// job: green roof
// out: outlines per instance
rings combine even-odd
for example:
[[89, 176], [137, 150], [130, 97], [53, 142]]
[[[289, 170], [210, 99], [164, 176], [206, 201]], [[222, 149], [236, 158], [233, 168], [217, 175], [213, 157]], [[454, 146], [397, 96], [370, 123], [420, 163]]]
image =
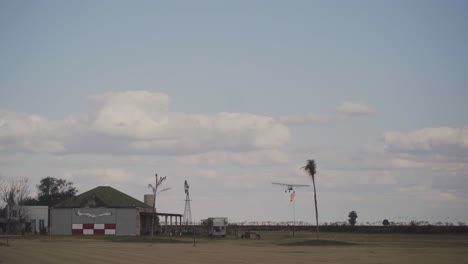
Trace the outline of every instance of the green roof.
[[135, 207], [150, 208], [150, 206], [132, 197], [109, 186], [100, 186], [79, 195], [71, 198], [59, 203], [53, 207], [58, 208], [71, 208], [94, 207], [124, 208], [133, 208]]

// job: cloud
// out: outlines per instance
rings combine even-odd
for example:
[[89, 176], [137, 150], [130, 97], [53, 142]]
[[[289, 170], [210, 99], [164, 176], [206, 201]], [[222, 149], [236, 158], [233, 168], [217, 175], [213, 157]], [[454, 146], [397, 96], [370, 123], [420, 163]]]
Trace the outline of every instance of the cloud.
[[289, 142], [291, 137], [289, 129], [284, 125], [276, 121], [273, 117], [242, 113], [191, 114], [171, 112], [169, 108], [170, 103], [169, 98], [166, 94], [141, 91], [109, 93], [89, 97], [93, 106], [83, 115], [62, 120], [52, 121], [36, 115], [21, 114], [12, 112], [0, 112], [0, 150], [18, 152], [77, 153], [142, 154], [158, 154], [162, 155], [199, 153], [217, 150], [230, 151], [248, 151], [275, 148], [280, 147]]
[[347, 115], [368, 115], [375, 114], [376, 110], [372, 107], [368, 105], [361, 103], [352, 102], [346, 101], [348, 102], [342, 102], [337, 108], [337, 112]]
[[424, 168], [426, 165], [422, 162], [420, 162], [412, 160], [400, 158], [395, 158], [391, 159], [391, 164], [395, 166], [397, 168], [409, 169]]
[[[168, 177], [165, 187], [173, 188], [159, 200], [162, 211], [183, 210], [183, 181], [188, 180], [195, 199], [199, 218], [208, 217], [214, 211], [230, 217], [250, 219], [260, 206], [275, 204], [262, 214], [269, 218], [282, 219], [290, 204], [287, 199], [281, 200], [282, 189], [273, 187], [270, 182], [280, 180], [310, 184], [310, 178], [301, 169], [306, 159], [315, 158], [318, 164], [317, 187], [323, 198], [331, 203], [327, 218], [340, 219], [342, 212], [354, 203], [341, 197], [352, 197], [379, 214], [386, 215], [388, 210], [412, 212], [414, 208], [438, 204], [431, 209], [444, 210], [450, 203], [466, 209], [466, 183], [468, 167], [466, 140], [467, 128], [425, 128], [408, 132], [388, 132], [384, 134], [383, 142], [358, 149], [331, 145], [289, 146], [290, 133], [286, 125], [346, 121], [356, 117], [333, 112], [323, 115], [312, 114], [275, 117], [241, 113], [188, 114], [170, 111], [170, 98], [165, 94], [139, 91], [131, 92], [108, 93], [90, 97], [90, 106], [84, 113], [59, 120], [51, 120], [37, 115], [0, 111], [0, 173], [12, 177], [28, 175], [35, 184], [43, 177], [49, 175], [73, 181], [80, 191], [85, 191], [100, 185], [110, 185], [140, 199], [148, 191], [147, 184], [154, 182], [154, 172]], [[301, 188], [298, 193], [305, 202], [313, 197], [312, 188]], [[310, 204], [300, 205], [300, 198], [296, 207], [309, 214]], [[392, 200], [395, 206], [375, 206]], [[404, 206], [408, 200], [416, 204], [412, 209]], [[257, 204], [245, 204], [244, 201], [256, 200]], [[214, 203], [222, 197], [224, 204]], [[282, 210], [277, 210], [283, 201], [285, 206]], [[312, 210], [309, 216], [302, 219], [312, 219]], [[38, 156], [33, 153], [47, 153]], [[26, 160], [29, 166], [22, 166]]]
[[8, 111], [0, 111], [0, 151], [7, 152], [15, 151], [38, 152], [51, 152], [49, 153], [61, 152], [65, 150], [65, 146], [63, 144], [63, 128], [67, 123], [67, 121], [57, 122], [59, 121], [52, 121], [37, 115], [22, 114]]
[[432, 183], [432, 187], [435, 189], [440, 189], [440, 190], [449, 192], [452, 191], [458, 191], [466, 193], [468, 184], [468, 165], [464, 168], [460, 168], [459, 170], [445, 173], [444, 177], [435, 177]]
[[210, 179], [215, 178], [217, 177], [217, 173], [216, 170], [210, 169], [199, 169], [198, 171], [198, 175], [203, 178], [208, 178]]
[[92, 96], [90, 98], [93, 104], [93, 108], [89, 114], [89, 123], [87, 124], [94, 132], [107, 135], [119, 136], [137, 139], [149, 139], [160, 138], [169, 124], [170, 115], [169, 110], [169, 98], [166, 94], [158, 93], [152, 93], [144, 91], [133, 91], [131, 92], [109, 93]]
[[461, 128], [442, 127], [430, 128], [424, 128], [414, 131], [405, 133], [403, 132], [388, 132], [384, 134], [384, 140], [386, 145], [386, 149], [394, 151], [441, 151], [445, 152], [450, 150], [455, 151], [468, 151], [468, 126]]
[[346, 121], [348, 121], [351, 117], [356, 116], [371, 115], [376, 113], [376, 110], [372, 107], [365, 104], [360, 103], [348, 102], [343, 102], [337, 107], [336, 112], [315, 114], [317, 113], [295, 114], [279, 116], [276, 119], [280, 122], [286, 125], [301, 125], [316, 124], [323, 125]]
[[452, 193], [435, 189], [428, 185], [417, 185], [409, 187], [401, 187], [397, 189], [399, 195], [405, 195], [411, 197], [416, 197], [419, 199], [426, 200], [432, 204], [437, 203], [437, 204], [441, 203], [443, 204], [450, 205], [464, 198], [462, 198]]
[[135, 178], [126, 171], [122, 169], [112, 168], [104, 168], [100, 167], [98, 168], [93, 168], [81, 169], [70, 172], [67, 174], [67, 178], [72, 179], [78, 179], [87, 181], [98, 182], [102, 185], [108, 185], [110, 182], [115, 183], [127, 183], [132, 181]]
[[290, 115], [286, 115], [277, 117], [277, 120], [282, 123], [288, 125], [295, 125], [316, 124], [324, 124], [328, 123], [333, 120], [332, 119], [332, 118], [328, 116], [311, 113], [301, 115], [301, 114]]
[[[104, 167], [92, 167], [88, 168], [75, 168], [67, 171], [63, 173], [63, 176], [57, 178], [64, 178], [69, 181], [73, 182], [73, 184], [78, 190], [81, 193], [94, 188], [98, 186], [111, 186], [118, 189], [124, 189], [129, 187], [133, 185], [137, 182], [141, 182], [141, 176], [136, 175], [129, 171], [120, 168]], [[145, 181], [146, 183], [150, 181]]]
[[182, 163], [188, 165], [218, 166], [220, 165], [233, 164], [237, 166], [245, 167], [250, 166], [261, 166], [275, 164], [286, 164], [289, 160], [288, 154], [278, 150], [271, 149], [267, 150], [261, 150], [245, 152], [237, 152], [215, 151], [203, 153], [181, 156], [177, 159]]

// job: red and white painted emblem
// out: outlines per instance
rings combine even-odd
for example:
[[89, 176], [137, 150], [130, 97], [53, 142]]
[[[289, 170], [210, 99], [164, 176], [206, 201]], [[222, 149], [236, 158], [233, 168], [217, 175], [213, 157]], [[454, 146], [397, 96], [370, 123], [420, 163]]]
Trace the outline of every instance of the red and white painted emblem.
[[115, 235], [116, 225], [117, 224], [72, 224], [72, 235]]

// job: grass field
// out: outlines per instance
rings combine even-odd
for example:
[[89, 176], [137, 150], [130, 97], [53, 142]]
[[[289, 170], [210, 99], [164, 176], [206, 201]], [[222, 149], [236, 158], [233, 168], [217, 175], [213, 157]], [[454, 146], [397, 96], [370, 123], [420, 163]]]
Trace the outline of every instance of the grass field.
[[321, 233], [321, 239], [334, 241], [347, 242], [336, 245], [332, 242], [324, 245], [315, 245], [283, 246], [282, 244], [294, 243], [299, 244], [315, 239], [315, 234], [308, 232], [298, 232], [293, 239], [290, 233], [280, 232], [261, 232], [262, 240], [243, 240], [232, 237], [221, 239], [198, 238], [194, 247], [191, 238], [180, 238], [174, 239], [158, 238], [155, 243], [150, 243], [150, 238], [138, 238], [116, 237], [111, 238], [69, 237], [16, 237], [10, 240], [10, 246], [4, 246], [5, 239], [0, 237], [0, 263], [136, 263], [283, 263], [426, 263], [468, 263], [468, 235], [382, 234], [326, 233]]

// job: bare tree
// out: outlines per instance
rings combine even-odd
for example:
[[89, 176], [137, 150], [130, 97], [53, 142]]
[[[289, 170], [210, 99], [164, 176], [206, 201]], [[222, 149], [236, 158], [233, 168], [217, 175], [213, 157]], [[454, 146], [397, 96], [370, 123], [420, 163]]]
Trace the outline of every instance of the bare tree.
[[9, 214], [9, 218], [13, 217], [21, 221], [25, 219], [27, 213], [23, 206], [25, 201], [29, 198], [30, 189], [27, 177], [22, 179], [18, 180], [3, 181], [0, 185], [0, 200], [5, 203], [8, 208]]
[[[152, 239], [154, 236], [155, 217], [156, 213], [156, 196], [159, 192], [158, 193], [158, 187], [166, 180], [166, 176], [159, 178], [158, 179], [158, 174], [155, 174], [155, 185], [149, 184], [148, 187], [152, 189], [153, 193], [153, 205], [152, 224], [151, 233]], [[164, 189], [160, 191], [161, 192], [166, 190], [168, 189]]]
[[[0, 200], [6, 205], [7, 229], [7, 234], [9, 234], [11, 228], [11, 224], [13, 221], [17, 223], [24, 229], [24, 225], [27, 219], [28, 213], [26, 209], [23, 205], [25, 200], [29, 198], [30, 190], [27, 177], [19, 180], [12, 180], [8, 181], [2, 180], [0, 183]], [[7, 244], [8, 242], [8, 235], [7, 237]]]

